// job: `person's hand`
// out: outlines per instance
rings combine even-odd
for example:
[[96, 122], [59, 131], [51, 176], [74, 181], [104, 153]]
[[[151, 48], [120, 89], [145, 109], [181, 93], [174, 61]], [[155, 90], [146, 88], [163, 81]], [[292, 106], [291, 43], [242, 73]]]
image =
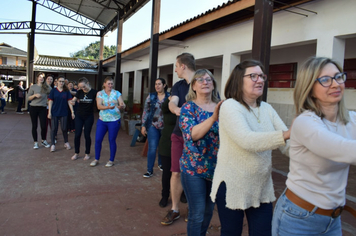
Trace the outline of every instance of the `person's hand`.
[[180, 114], [181, 108], [177, 107], [174, 111], [174, 112], [176, 116], [180, 116]]
[[42, 97], [41, 94], [37, 93], [38, 94], [34, 94], [35, 98], [41, 98]]
[[114, 106], [107, 106], [107, 109], [114, 109], [116, 107]]
[[141, 128], [141, 134], [145, 136], [147, 136], [147, 133], [146, 128], [147, 127], [143, 126]]
[[51, 119], [51, 113], [48, 113], [47, 118], [50, 119]]
[[124, 110], [126, 106], [124, 105], [119, 105], [116, 107], [120, 110]]
[[220, 101], [216, 106], [214, 110], [214, 112], [212, 116], [213, 120], [216, 121], [218, 120], [219, 116], [220, 107], [223, 102], [224, 101]]
[[289, 139], [290, 139], [291, 130], [293, 123], [296, 118], [296, 116], [292, 121], [290, 128], [286, 131], [283, 131], [283, 137], [285, 141]]
[[73, 120], [75, 119], [75, 115], [73, 111], [71, 115], [71, 116]]

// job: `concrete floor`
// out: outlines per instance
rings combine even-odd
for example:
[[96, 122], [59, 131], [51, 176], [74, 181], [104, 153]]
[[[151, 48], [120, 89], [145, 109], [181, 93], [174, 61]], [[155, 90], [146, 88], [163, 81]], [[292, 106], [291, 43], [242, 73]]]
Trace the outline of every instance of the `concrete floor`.
[[[170, 203], [165, 209], [158, 206], [161, 190], [161, 173], [156, 166], [153, 178], [145, 179], [141, 176], [146, 170], [146, 159], [140, 155], [143, 147], [143, 143], [137, 143], [135, 147], [130, 147], [132, 136], [127, 135], [125, 131], [120, 130], [117, 140], [118, 147], [114, 166], [110, 168], [103, 167], [109, 158], [108, 139], [104, 140], [101, 160], [97, 167], [90, 167], [89, 164], [93, 157], [88, 162], [81, 159], [71, 162], [70, 157], [74, 154], [74, 150], [66, 150], [63, 146], [63, 138], [60, 131], [58, 136], [57, 151], [51, 154], [48, 148], [41, 147], [37, 150], [33, 150], [30, 119], [28, 114], [17, 115], [11, 105], [6, 107], [8, 114], [0, 115], [1, 132], [0, 143], [0, 235], [134, 235], [167, 236], [186, 235], [186, 224], [183, 219], [186, 211], [186, 204], [181, 204], [181, 218], [169, 226], [162, 226], [160, 222], [170, 208]], [[286, 178], [283, 174], [288, 171], [288, 159], [275, 151], [273, 178], [277, 197], [283, 191]], [[356, 235], [356, 220], [348, 213], [342, 213], [344, 235]], [[356, 168], [351, 168], [348, 192], [350, 199], [356, 199]], [[207, 235], [218, 236], [220, 224], [216, 209]], [[84, 140], [82, 136], [80, 157], [84, 157]], [[73, 145], [74, 134], [69, 134], [69, 143]], [[356, 201], [349, 201], [353, 207], [356, 207]], [[91, 155], [94, 156], [94, 146], [92, 145]], [[243, 235], [248, 235], [246, 225]], [[94, 139], [95, 130], [94, 125], [92, 133]]]

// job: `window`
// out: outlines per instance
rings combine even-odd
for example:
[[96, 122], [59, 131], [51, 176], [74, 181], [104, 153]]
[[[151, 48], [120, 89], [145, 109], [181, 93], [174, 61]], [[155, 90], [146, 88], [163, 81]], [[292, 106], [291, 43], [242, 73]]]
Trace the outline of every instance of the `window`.
[[293, 88], [295, 84], [297, 67], [297, 63], [290, 63], [286, 64], [270, 65], [269, 69], [268, 82], [268, 87], [273, 88]]
[[2, 57], [2, 64], [5, 65], [7, 64], [7, 58], [6, 57]]
[[352, 88], [356, 89], [356, 59], [345, 59], [344, 62], [344, 72], [348, 73], [347, 74], [347, 79], [345, 83], [345, 87], [348, 88]]

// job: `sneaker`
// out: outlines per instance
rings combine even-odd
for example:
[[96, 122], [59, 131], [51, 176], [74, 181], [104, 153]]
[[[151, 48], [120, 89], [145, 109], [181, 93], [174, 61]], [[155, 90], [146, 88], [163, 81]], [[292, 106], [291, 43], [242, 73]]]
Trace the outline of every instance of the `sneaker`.
[[108, 161], [110, 162], [106, 162], [108, 163], [104, 166], [107, 167], [111, 167], [115, 164], [114, 163], [113, 161]]
[[43, 140], [41, 143], [44, 147], [49, 148], [50, 146], [46, 140]]
[[18, 114], [25, 114], [22, 112], [15, 112]]
[[144, 174], [143, 175], [144, 178], [149, 178], [153, 176], [153, 172], [148, 171]]
[[162, 198], [159, 203], [159, 206], [163, 208], [167, 206], [168, 202], [168, 198], [166, 197], [162, 197]]
[[98, 160], [95, 160], [91, 162], [90, 165], [92, 167], [94, 167], [99, 164]]
[[168, 225], [172, 224], [174, 220], [176, 220], [180, 218], [180, 214], [179, 212], [175, 212], [172, 210], [170, 210], [161, 222], [162, 225]]
[[7, 112], [1, 112], [1, 114], [7, 114]]
[[71, 148], [70, 144], [67, 142], [64, 144], [64, 147], [68, 150], [72, 149]]
[[159, 170], [162, 171], [163, 171], [162, 165], [158, 165]]
[[34, 149], [38, 149], [39, 147], [37, 142], [35, 142], [33, 148]]
[[55, 139], [55, 145], [57, 143], [57, 139]]
[[90, 158], [91, 157], [87, 154], [85, 154], [85, 158], [84, 156], [83, 160], [89, 160]]
[[52, 145], [50, 149], [50, 152], [54, 152], [56, 149], [55, 150], [55, 145]]

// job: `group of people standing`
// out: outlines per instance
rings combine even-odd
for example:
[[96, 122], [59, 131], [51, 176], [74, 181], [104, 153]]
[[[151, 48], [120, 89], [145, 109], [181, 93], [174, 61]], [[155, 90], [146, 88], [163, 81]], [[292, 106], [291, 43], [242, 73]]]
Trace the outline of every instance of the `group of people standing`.
[[[149, 95], [146, 100], [141, 132], [148, 137], [149, 155], [145, 177], [152, 177], [157, 147], [163, 171], [162, 180], [162, 198], [158, 205], [165, 208], [170, 193], [172, 201], [172, 207], [162, 221], [162, 225], [168, 225], [180, 217], [179, 199], [184, 188], [189, 208], [187, 229], [188, 235], [206, 235], [216, 202], [221, 226], [221, 235], [241, 235], [243, 228], [243, 219], [246, 214], [250, 235], [342, 235], [340, 215], [345, 204], [345, 191], [350, 164], [356, 165], [356, 113], [346, 110], [343, 95], [345, 86], [346, 76], [336, 62], [328, 58], [314, 57], [307, 60], [301, 67], [298, 73], [294, 94], [294, 98], [297, 116], [289, 129], [285, 125], [272, 106], [262, 100], [263, 89], [267, 80], [262, 63], [255, 60], [246, 60], [235, 66], [225, 86], [224, 93], [226, 100], [221, 101], [217, 89], [217, 84], [212, 73], [205, 69], [196, 70], [194, 56], [188, 53], [183, 53], [176, 58], [175, 71], [181, 80], [176, 83], [168, 95], [162, 87], [167, 87], [163, 79], [156, 79], [156, 94]], [[272, 150], [277, 149], [290, 158], [290, 170], [286, 184], [287, 188], [279, 198], [274, 211], [272, 203], [276, 200], [272, 178]]]
[[[104, 81], [102, 90], [98, 92], [90, 86], [88, 79], [84, 77], [80, 78], [78, 82], [78, 90], [74, 91], [74, 86], [67, 86], [64, 77], [60, 76], [54, 80], [52, 75], [47, 75], [45, 80], [45, 73], [39, 73], [36, 78], [36, 84], [32, 85], [28, 92], [27, 99], [31, 101], [30, 114], [32, 125], [32, 134], [34, 142], [34, 150], [39, 148], [37, 133], [38, 119], [41, 127], [41, 145], [47, 148], [52, 152], [56, 152], [57, 136], [59, 125], [62, 131], [64, 142], [64, 148], [70, 151], [71, 147], [68, 141], [68, 123], [74, 120], [75, 128], [73, 128], [75, 135], [74, 141], [75, 153], [70, 160], [78, 160], [80, 151], [80, 141], [82, 132], [84, 131], [85, 143], [85, 153], [84, 160], [90, 160], [91, 139], [90, 135], [94, 121], [94, 110], [95, 104], [100, 111], [97, 125], [95, 141], [95, 159], [89, 166], [96, 166], [99, 162], [101, 150], [101, 144], [106, 133], [109, 132], [110, 154], [110, 159], [105, 167], [110, 167], [114, 165], [114, 160], [116, 152], [116, 139], [120, 126], [121, 110], [125, 108], [121, 93], [113, 89], [113, 78], [107, 77]], [[51, 129], [51, 145], [46, 141], [48, 123]], [[77, 106], [76, 112], [73, 108]]]

